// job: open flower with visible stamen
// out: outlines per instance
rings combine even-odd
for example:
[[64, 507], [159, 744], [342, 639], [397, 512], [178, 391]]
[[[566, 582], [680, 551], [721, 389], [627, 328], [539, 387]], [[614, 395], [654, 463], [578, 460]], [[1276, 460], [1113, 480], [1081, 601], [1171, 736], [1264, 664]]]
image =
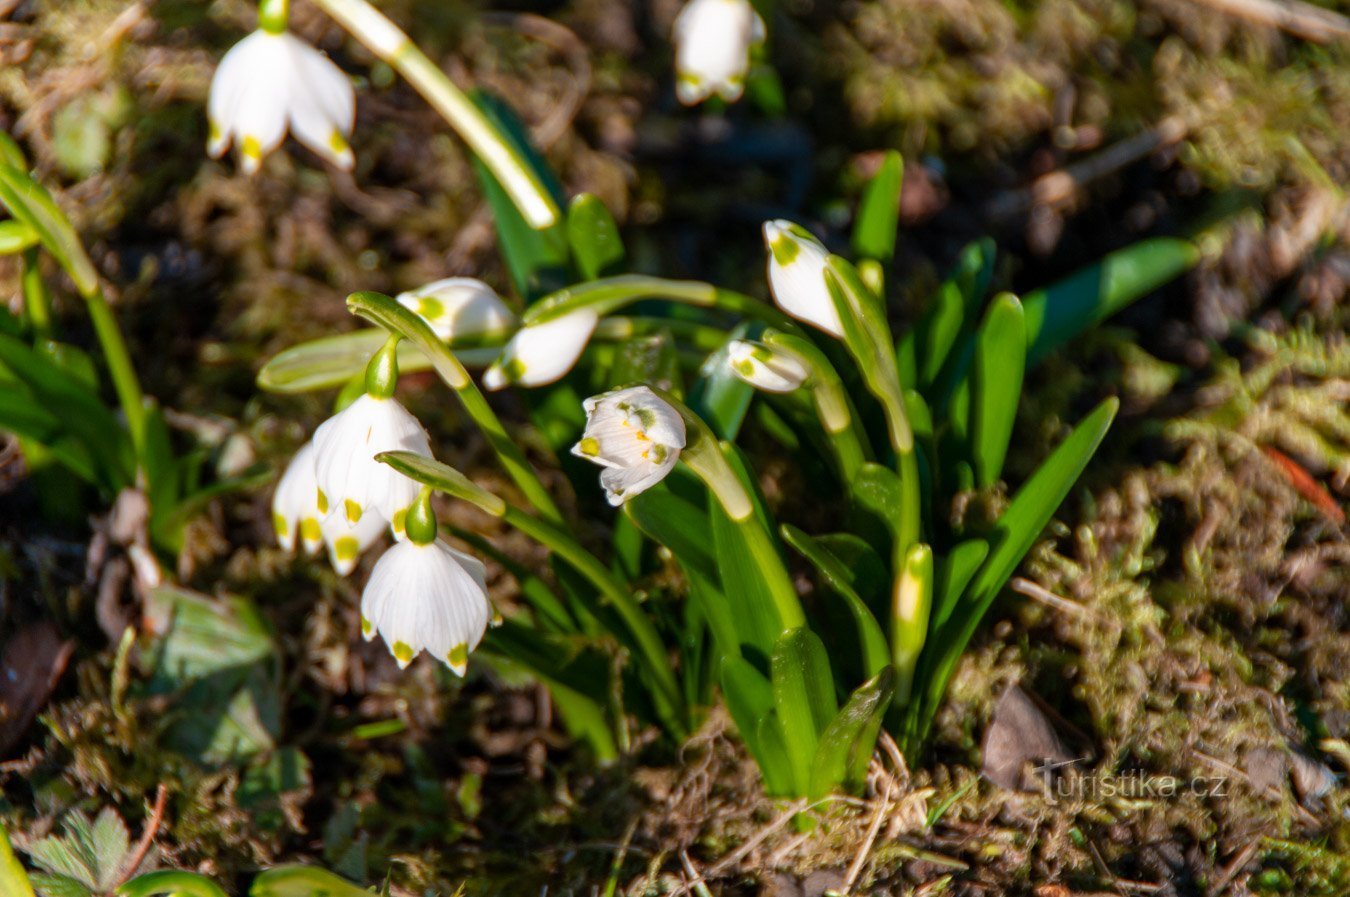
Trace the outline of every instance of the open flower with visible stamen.
[[775, 393], [788, 393], [800, 388], [809, 376], [809, 370], [799, 358], [785, 351], [772, 348], [762, 343], [745, 340], [734, 340], [728, 346], [728, 362], [733, 373], [740, 379], [759, 390]]
[[828, 287], [825, 272], [830, 253], [823, 244], [801, 226], [786, 220], [772, 220], [763, 224], [763, 233], [768, 255], [768, 280], [775, 301], [784, 312], [838, 338], [844, 338], [843, 326]]
[[318, 551], [324, 542], [320, 523], [324, 516], [318, 509], [314, 443], [308, 441], [295, 455], [277, 484], [272, 503], [272, 517], [277, 540], [281, 547], [288, 552], [294, 549], [298, 530], [300, 542], [306, 552], [312, 554]]
[[674, 21], [673, 38], [676, 47], [675, 64], [677, 79], [676, 96], [683, 105], [695, 105], [716, 94], [728, 102], [735, 102], [742, 96], [750, 61], [751, 47], [765, 39], [765, 25], [748, 0], [689, 0]]
[[248, 175], [257, 172], [265, 155], [280, 146], [289, 128], [297, 140], [342, 169], [350, 169], [355, 161], [348, 140], [355, 122], [355, 93], [349, 78], [320, 51], [285, 30], [274, 31], [262, 27], [234, 46], [221, 61], [211, 83], [208, 105], [210, 131], [208, 153], [219, 158], [233, 143], [239, 154], [241, 167]]
[[481, 280], [463, 277], [453, 277], [433, 282], [418, 289], [400, 294], [397, 298], [398, 302], [424, 319], [440, 339], [446, 342], [510, 330], [516, 323], [516, 316], [496, 292]]
[[539, 386], [554, 382], [568, 373], [576, 363], [595, 330], [599, 319], [595, 310], [582, 308], [538, 324], [529, 324], [521, 328], [505, 346], [501, 355], [484, 374], [483, 383], [487, 389], [495, 391], [514, 383], [529, 387]]
[[369, 513], [392, 526], [396, 536], [402, 534], [406, 510], [418, 495], [418, 484], [389, 466], [376, 461], [375, 456], [386, 451], [408, 451], [430, 458], [432, 454], [428, 437], [420, 422], [394, 398], [383, 398], [367, 393], [322, 424], [314, 435], [318, 511], [324, 514], [340, 514], [353, 529]]
[[484, 565], [474, 557], [455, 550], [435, 537], [425, 544], [412, 539], [396, 543], [379, 559], [364, 590], [361, 603], [361, 627], [364, 638], [371, 641], [377, 633], [384, 639], [400, 667], [406, 667], [423, 649], [461, 676], [465, 673], [468, 655], [480, 642], [493, 614], [486, 592]]
[[582, 438], [572, 449], [573, 454], [603, 466], [600, 479], [610, 505], [616, 506], [656, 484], [670, 472], [686, 444], [686, 426], [678, 411], [645, 385], [608, 392], [585, 400], [584, 407], [588, 419]]

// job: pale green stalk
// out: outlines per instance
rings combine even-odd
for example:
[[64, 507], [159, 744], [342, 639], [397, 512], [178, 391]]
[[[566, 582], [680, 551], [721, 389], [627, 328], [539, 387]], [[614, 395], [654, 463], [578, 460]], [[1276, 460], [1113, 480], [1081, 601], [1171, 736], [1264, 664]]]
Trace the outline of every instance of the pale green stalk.
[[28, 320], [35, 334], [41, 338], [48, 338], [51, 333], [51, 295], [40, 273], [38, 250], [35, 246], [23, 251], [21, 284]]
[[259, 7], [259, 26], [262, 30], [274, 34], [280, 34], [287, 30], [289, 15], [289, 0], [261, 0]]
[[97, 337], [101, 345], [114, 387], [128, 424], [139, 470], [144, 471], [145, 439], [145, 400], [122, 333], [101, 289], [97, 288], [85, 296], [87, 307]]
[[810, 377], [805, 385], [810, 390], [813, 404], [836, 457], [842, 479], [846, 486], [851, 486], [860, 467], [870, 455], [866, 436], [857, 425], [851, 402], [836, 371], [825, 355], [809, 340], [799, 336], [771, 330], [762, 335], [763, 343], [788, 352], [802, 360], [810, 371]]
[[933, 560], [931, 548], [924, 543], [917, 543], [908, 550], [897, 573], [893, 588], [890, 627], [890, 638], [892, 661], [897, 673], [897, 685], [893, 701], [898, 706], [907, 702], [911, 694], [915, 669], [926, 639], [932, 600], [933, 574]]
[[494, 175], [530, 226], [539, 230], [550, 228], [560, 220], [561, 212], [549, 191], [533, 170], [466, 94], [457, 87], [439, 67], [420, 51], [404, 31], [366, 0], [313, 0], [372, 52], [402, 75], [455, 130]]

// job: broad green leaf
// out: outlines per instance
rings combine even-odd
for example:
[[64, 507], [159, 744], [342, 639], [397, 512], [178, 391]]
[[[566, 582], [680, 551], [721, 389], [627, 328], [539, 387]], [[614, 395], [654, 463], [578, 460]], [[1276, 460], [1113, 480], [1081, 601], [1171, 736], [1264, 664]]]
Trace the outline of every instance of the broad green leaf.
[[784, 729], [776, 715], [771, 712], [761, 717], [755, 728], [759, 750], [758, 761], [763, 778], [765, 791], [768, 796], [775, 797], [800, 796], [805, 794], [805, 786], [798, 784], [793, 758]]
[[582, 280], [588, 281], [598, 278], [607, 269], [623, 260], [625, 251], [617, 226], [611, 213], [599, 198], [591, 194], [583, 193], [574, 197], [569, 206], [567, 217], [567, 232], [574, 262]]
[[624, 512], [648, 537], [671, 552], [684, 569], [694, 571], [712, 582], [717, 582], [719, 578], [708, 512], [678, 496], [668, 489], [659, 486], [640, 493], [624, 504]]
[[883, 632], [876, 619], [853, 587], [854, 573], [823, 544], [804, 532], [788, 524], [784, 524], [781, 529], [784, 540], [811, 562], [830, 588], [843, 599], [854, 622], [858, 649], [861, 653], [863, 673], [870, 678], [889, 663], [889, 649]]
[[3, 824], [0, 824], [0, 893], [14, 897], [35, 897], [27, 875], [11, 848], [7, 832]]
[[938, 558], [935, 565], [933, 611], [929, 629], [935, 632], [949, 619], [969, 583], [988, 554], [989, 545], [984, 539], [969, 539], [959, 543], [944, 557]]
[[[300, 393], [339, 387], [362, 375], [371, 357], [387, 341], [388, 333], [376, 327], [319, 339], [296, 345], [280, 352], [265, 364], [257, 377], [259, 388], [279, 393]], [[453, 341], [449, 346], [467, 367], [480, 367], [491, 363], [501, 351], [495, 346], [456, 345]], [[404, 342], [399, 345], [398, 360], [401, 372], [408, 373], [430, 369], [431, 363], [425, 354], [411, 342]]]
[[120, 897], [227, 897], [226, 893], [211, 880], [201, 875], [182, 871], [165, 870], [147, 873], [123, 884], [116, 892]]
[[896, 244], [903, 170], [903, 160], [898, 152], [891, 150], [885, 154], [884, 161], [867, 186], [860, 204], [852, 237], [853, 248], [858, 257], [887, 262], [893, 258]]
[[842, 563], [849, 577], [849, 583], [855, 592], [866, 601], [887, 590], [889, 586], [888, 564], [873, 547], [859, 536], [847, 532], [823, 534], [813, 537], [815, 542], [828, 551]]
[[93, 822], [89, 835], [89, 846], [95, 861], [96, 884], [100, 890], [109, 890], [120, 880], [122, 869], [129, 850], [130, 842], [127, 828], [119, 813], [113, 807], [104, 807]]
[[786, 631], [774, 647], [771, 660], [771, 675], [775, 712], [784, 732], [797, 789], [803, 793], [809, 788], [812, 764], [820, 737], [837, 713], [833, 677], [826, 650], [818, 636], [805, 627]]
[[[508, 193], [484, 164], [475, 157], [473, 164], [492, 212], [500, 249], [519, 294], [528, 302], [567, 283], [568, 250], [566, 228], [562, 222], [547, 230], [535, 230], [523, 217]], [[481, 91], [472, 93], [472, 99], [553, 197], [559, 208], [564, 205], [562, 188], [548, 164], [533, 148], [520, 121], [504, 102]]]
[[889, 541], [897, 538], [902, 503], [900, 479], [893, 471], [873, 462], [863, 462], [851, 487], [857, 504], [856, 513], [867, 518], [867, 522], [874, 528], [881, 528], [888, 536], [888, 540], [869, 539], [874, 549], [880, 552], [889, 552]]
[[46, 189], [39, 184], [25, 171], [8, 164], [0, 164], [0, 201], [15, 219], [25, 224], [37, 234], [43, 245], [72, 279], [81, 295], [87, 298], [99, 290], [97, 273], [70, 221]]
[[971, 459], [978, 487], [991, 487], [1000, 477], [1012, 432], [1021, 395], [1027, 340], [1022, 306], [1013, 294], [1005, 293], [996, 298], [987, 312], [977, 337], [971, 396]]
[[864, 784], [868, 762], [871, 756], [884, 714], [890, 702], [895, 684], [894, 670], [889, 666], [883, 666], [867, 681], [854, 691], [821, 735], [813, 762], [809, 796], [819, 798], [835, 788], [856, 792]]
[[470, 502], [491, 515], [501, 517], [506, 511], [506, 504], [500, 497], [479, 486], [463, 473], [448, 465], [416, 453], [404, 451], [382, 452], [375, 456], [375, 460], [388, 465], [409, 478], [456, 498]]
[[1085, 330], [1117, 312], [1193, 267], [1201, 256], [1197, 247], [1188, 241], [1171, 238], [1152, 238], [1111, 253], [1098, 262], [1047, 288], [1023, 296], [1028, 343], [1027, 364], [1032, 365]]
[[904, 383], [927, 393], [948, 361], [950, 353], [969, 323], [973, 323], [975, 313], [992, 277], [996, 250], [992, 240], [986, 238], [967, 245], [962, 251], [955, 269], [939, 287], [936, 295], [914, 328], [905, 334], [898, 349]]
[[264, 871], [255, 878], [249, 891], [250, 897], [371, 897], [370, 892], [335, 875], [324, 869], [300, 865], [286, 865]]
[[758, 732], [758, 722], [773, 709], [773, 693], [769, 679], [751, 664], [738, 654], [722, 654], [719, 666], [719, 682], [728, 711], [751, 753], [758, 759], [760, 755]]

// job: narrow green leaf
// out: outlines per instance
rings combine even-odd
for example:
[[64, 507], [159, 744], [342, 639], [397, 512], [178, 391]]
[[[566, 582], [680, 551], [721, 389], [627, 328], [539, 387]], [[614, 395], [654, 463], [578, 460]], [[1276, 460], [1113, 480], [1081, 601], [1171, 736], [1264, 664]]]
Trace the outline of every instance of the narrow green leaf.
[[458, 470], [443, 463], [416, 453], [401, 451], [379, 453], [374, 459], [388, 465], [411, 479], [457, 498], [470, 502], [493, 516], [501, 517], [506, 512], [506, 503], [498, 496], [479, 486]]
[[264, 871], [255, 878], [250, 889], [250, 897], [330, 897], [371, 897], [370, 892], [323, 869], [299, 865], [286, 865]]
[[8, 432], [42, 446], [58, 461], [82, 479], [95, 486], [102, 486], [110, 492], [115, 491], [113, 483], [105, 481], [102, 468], [95, 460], [86, 444], [67, 431], [63, 422], [21, 384], [0, 384], [0, 432]]
[[1027, 345], [1025, 323], [1022, 306], [1013, 294], [1005, 293], [996, 298], [987, 312], [978, 334], [974, 365], [970, 415], [971, 421], [971, 459], [978, 486], [989, 487], [999, 479], [1011, 437], [1021, 393]]
[[775, 714], [771, 712], [762, 716], [755, 728], [759, 752], [758, 759], [766, 794], [772, 797], [800, 796], [805, 794], [805, 784], [798, 784], [792, 753], [783, 726]]
[[958, 604], [967, 586], [988, 554], [989, 543], [982, 539], [969, 539], [959, 543], [944, 557], [937, 560], [935, 572], [933, 613], [930, 622], [930, 631], [936, 631], [945, 624]]
[[707, 512], [659, 485], [635, 496], [624, 504], [624, 512], [650, 539], [669, 550], [686, 570], [692, 570], [714, 583], [718, 580], [718, 568], [714, 558], [715, 548]]
[[14, 220], [0, 221], [0, 255], [7, 255], [16, 254], [39, 244], [40, 236], [34, 229], [22, 221]]
[[[372, 328], [322, 338], [293, 346], [279, 353], [265, 364], [257, 377], [259, 387], [270, 392], [283, 393], [300, 393], [339, 387], [362, 375], [370, 358], [387, 341], [388, 333], [382, 329]], [[481, 367], [491, 363], [501, 351], [499, 346], [462, 345], [452, 342], [449, 346], [466, 366]], [[399, 345], [398, 360], [401, 372], [409, 373], [431, 369], [431, 363], [424, 352], [408, 341]]]
[[761, 754], [758, 735], [758, 722], [773, 710], [773, 693], [769, 679], [751, 664], [738, 654], [723, 654], [719, 664], [719, 682], [728, 711], [751, 753], [759, 760]]
[[1075, 273], [1050, 287], [1029, 293], [1023, 298], [1028, 341], [1027, 364], [1032, 365], [1085, 330], [1112, 315], [1193, 267], [1201, 257], [1198, 248], [1188, 241], [1171, 238], [1152, 238], [1109, 254], [1097, 263]]
[[868, 760], [871, 756], [884, 714], [890, 702], [895, 685], [894, 669], [884, 666], [855, 690], [821, 735], [813, 762], [809, 796], [818, 799], [837, 787], [851, 792], [860, 789], [865, 781]]
[[118, 888], [116, 893], [121, 897], [227, 897], [226, 893], [210, 879], [194, 873], [172, 870], [162, 870], [141, 875], [127, 882]]
[[72, 279], [81, 295], [87, 298], [99, 290], [97, 273], [71, 223], [47, 190], [33, 179], [26, 171], [8, 164], [0, 164], [0, 201], [15, 219], [28, 226], [39, 238], [45, 248]]
[[898, 152], [891, 150], [885, 154], [883, 163], [868, 184], [861, 201], [852, 237], [853, 248], [858, 257], [886, 262], [893, 258], [896, 243], [903, 172], [903, 160]]
[[876, 675], [889, 661], [889, 648], [880, 625], [852, 585], [854, 573], [823, 544], [799, 529], [785, 523], [780, 529], [785, 541], [812, 563], [828, 586], [844, 600], [855, 625], [857, 643], [856, 648], [861, 652], [863, 673], [869, 677]]
[[771, 677], [776, 715], [783, 729], [793, 770], [793, 777], [799, 791], [807, 792], [811, 779], [811, 768], [820, 736], [837, 713], [832, 672], [824, 645], [814, 633], [804, 627], [786, 631], [774, 647], [771, 660]]
[[8, 133], [0, 132], [0, 162], [20, 170], [27, 170], [29, 166], [26, 158], [20, 146]]
[[969, 323], [973, 323], [975, 313], [992, 278], [996, 249], [992, 240], [986, 238], [967, 245], [962, 251], [955, 269], [940, 286], [936, 295], [916, 325], [903, 338], [899, 350], [903, 383], [926, 393], [937, 379], [940, 372], [948, 362], [951, 351]]
[[591, 194], [583, 193], [574, 197], [568, 209], [567, 222], [567, 231], [573, 259], [582, 280], [589, 281], [600, 277], [605, 270], [622, 261], [626, 253], [617, 226], [611, 213], [599, 198]]

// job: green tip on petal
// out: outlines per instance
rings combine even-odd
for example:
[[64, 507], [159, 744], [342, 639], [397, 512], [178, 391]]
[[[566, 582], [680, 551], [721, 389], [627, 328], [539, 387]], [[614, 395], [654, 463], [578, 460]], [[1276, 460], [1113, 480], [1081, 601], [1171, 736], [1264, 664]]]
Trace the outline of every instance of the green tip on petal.
[[317, 543], [321, 541], [322, 537], [320, 525], [318, 520], [312, 517], [303, 519], [300, 523], [300, 533], [303, 540], [309, 543]]
[[362, 615], [360, 622], [362, 635], [367, 639], [369, 639], [373, 636], [374, 628], [373, 624], [370, 620], [363, 616]]
[[747, 359], [743, 359], [732, 363], [733, 369], [738, 373], [747, 378], [752, 377], [755, 369], [753, 364]]
[[400, 641], [396, 641], [391, 648], [394, 657], [401, 667], [405, 667], [411, 662], [415, 655], [413, 650], [407, 643]]
[[774, 261], [781, 266], [788, 266], [797, 258], [801, 250], [798, 241], [785, 235], [780, 234], [774, 238], [770, 244], [770, 248]]
[[511, 358], [504, 364], [500, 366], [508, 382], [517, 382], [523, 378], [526, 372], [526, 367], [523, 361], [518, 358]]
[[274, 512], [272, 520], [275, 532], [278, 538], [284, 540], [291, 534], [291, 528], [289, 523], [284, 515]]
[[443, 317], [446, 312], [444, 303], [434, 297], [424, 296], [417, 299], [417, 310], [419, 315], [428, 319], [437, 319]]
[[585, 437], [578, 444], [578, 449], [581, 453], [590, 457], [595, 457], [599, 455], [600, 447], [598, 440], [592, 437]]
[[359, 543], [353, 536], [341, 536], [334, 544], [334, 549], [337, 559], [342, 562], [349, 562], [355, 560], [359, 553]]
[[344, 506], [345, 512], [348, 522], [354, 524], [358, 522], [363, 515], [363, 508], [359, 503], [351, 499], [344, 499]]
[[468, 649], [466, 644], [461, 643], [455, 646], [449, 651], [447, 659], [448, 664], [458, 675], [463, 676], [467, 667], [467, 663]]
[[402, 509], [395, 512], [391, 525], [395, 534], [402, 535], [406, 529], [407, 509]]
[[316, 499], [317, 507], [320, 513], [326, 515], [329, 510], [329, 502], [327, 497], [322, 489], [318, 489]]

